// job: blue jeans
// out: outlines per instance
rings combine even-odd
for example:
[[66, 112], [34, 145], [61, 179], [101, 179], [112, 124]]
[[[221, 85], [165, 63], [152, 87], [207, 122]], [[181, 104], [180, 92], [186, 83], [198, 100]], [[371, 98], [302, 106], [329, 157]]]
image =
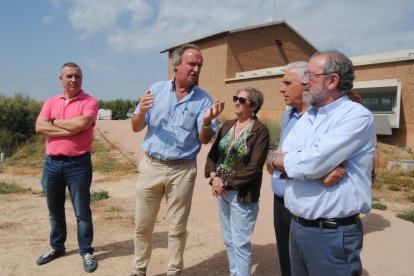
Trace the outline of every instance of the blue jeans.
[[247, 276], [251, 275], [251, 239], [259, 210], [259, 203], [249, 203], [241, 204], [237, 202], [238, 191], [231, 190], [218, 197], [218, 204], [221, 224], [222, 234], [227, 250], [230, 273], [231, 276]]
[[90, 188], [92, 180], [92, 166], [90, 153], [77, 157], [59, 157], [45, 156], [44, 167], [41, 183], [46, 197], [51, 228], [50, 239], [50, 244], [52, 248], [58, 251], [64, 251], [67, 234], [65, 211], [65, 195], [66, 185], [68, 188], [77, 222], [77, 236], [81, 257], [87, 253], [93, 253], [94, 249], [91, 246], [93, 239], [93, 232], [92, 213], [90, 207]]

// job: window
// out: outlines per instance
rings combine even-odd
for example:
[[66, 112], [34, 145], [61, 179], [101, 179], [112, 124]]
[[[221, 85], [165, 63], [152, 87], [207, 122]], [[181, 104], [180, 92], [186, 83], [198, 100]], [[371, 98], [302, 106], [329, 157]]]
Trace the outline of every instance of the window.
[[371, 112], [388, 112], [393, 112], [394, 102], [395, 95], [392, 93], [364, 93], [363, 95], [362, 93], [363, 101], [363, 105], [368, 108]]

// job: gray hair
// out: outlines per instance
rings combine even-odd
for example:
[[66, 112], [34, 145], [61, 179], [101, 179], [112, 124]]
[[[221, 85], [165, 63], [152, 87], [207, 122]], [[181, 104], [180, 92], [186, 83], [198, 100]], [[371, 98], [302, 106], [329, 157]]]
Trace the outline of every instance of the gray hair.
[[254, 111], [254, 117], [258, 113], [262, 106], [264, 101], [264, 98], [263, 93], [255, 88], [251, 87], [242, 87], [237, 90], [236, 95], [241, 91], [245, 91], [248, 92], [248, 98], [256, 107], [256, 109]]
[[304, 72], [308, 64], [308, 62], [302, 61], [297, 61], [287, 64], [286, 67], [285, 72], [290, 69], [296, 69], [297, 73], [297, 79], [298, 81], [302, 80], [303, 76], [304, 76]]
[[182, 57], [185, 50], [189, 49], [193, 49], [197, 50], [201, 52], [200, 48], [197, 45], [193, 44], [185, 44], [175, 49], [172, 54], [172, 68], [173, 72], [175, 72], [177, 71], [176, 66], [176, 64], [182, 61]]
[[355, 78], [353, 64], [351, 60], [341, 52], [334, 50], [325, 51], [317, 52], [311, 56], [313, 57], [323, 55], [327, 57], [326, 65], [324, 69], [324, 73], [328, 74], [329, 73], [335, 73], [339, 75], [339, 80], [337, 88], [342, 94], [348, 94], [352, 90], [353, 86], [353, 81]]
[[80, 67], [80, 66], [75, 63], [71, 62], [66, 62], [68, 63], [63, 64], [61, 68], [62, 71], [65, 67], [74, 68], [76, 68], [80, 70], [80, 71], [82, 75], [82, 71]]

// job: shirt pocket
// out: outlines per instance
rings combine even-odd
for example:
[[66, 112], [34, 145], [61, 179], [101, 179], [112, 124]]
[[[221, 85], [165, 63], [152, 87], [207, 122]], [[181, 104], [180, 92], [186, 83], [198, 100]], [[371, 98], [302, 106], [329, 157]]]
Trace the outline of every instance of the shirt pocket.
[[196, 114], [192, 112], [188, 112], [188, 110], [181, 119], [182, 119], [178, 126], [188, 131], [192, 131], [196, 126]]

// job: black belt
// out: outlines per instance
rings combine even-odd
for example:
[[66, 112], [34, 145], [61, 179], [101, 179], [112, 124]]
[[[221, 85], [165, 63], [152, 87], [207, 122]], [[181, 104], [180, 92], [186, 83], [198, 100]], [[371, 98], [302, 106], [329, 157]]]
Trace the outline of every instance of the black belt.
[[167, 165], [173, 165], [186, 164], [194, 160], [195, 159], [181, 159], [169, 160], [165, 160], [159, 159], [149, 155], [150, 154], [145, 153], [146, 157], [150, 159], [153, 163], [154, 162]]
[[274, 196], [275, 200], [283, 204], [284, 204], [284, 197], [281, 197], [275, 194]]
[[296, 221], [298, 223], [306, 227], [326, 228], [329, 229], [336, 229], [340, 226], [352, 225], [357, 223], [359, 219], [359, 214], [355, 214], [355, 215], [347, 217], [341, 218], [337, 218], [327, 219], [319, 218], [314, 220], [310, 220], [297, 216], [292, 216], [292, 219]]
[[90, 157], [90, 152], [87, 152], [83, 154], [78, 156], [71, 156], [61, 155], [57, 155], [51, 156], [53, 155], [48, 155], [52, 160], [61, 161], [70, 161], [85, 157], [89, 155]]

